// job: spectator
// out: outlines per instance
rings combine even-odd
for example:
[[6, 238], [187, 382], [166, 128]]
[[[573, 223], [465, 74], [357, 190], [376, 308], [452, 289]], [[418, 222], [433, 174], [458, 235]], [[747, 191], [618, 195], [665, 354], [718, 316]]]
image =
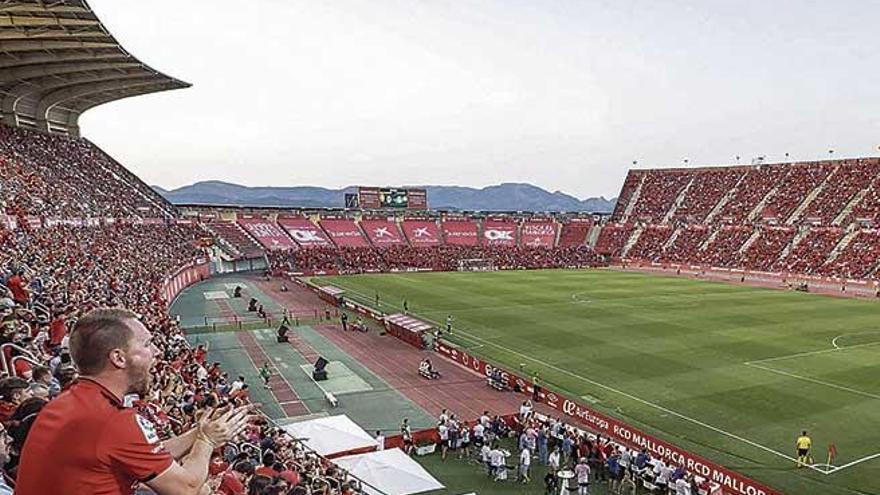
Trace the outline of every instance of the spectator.
[[17, 377], [7, 377], [0, 379], [0, 422], [6, 425], [18, 407], [22, 402], [31, 397], [30, 385], [27, 380]]
[[150, 371], [158, 351], [152, 341], [153, 337], [131, 311], [115, 310], [94, 310], [78, 321], [71, 337], [71, 355], [83, 376], [41, 411], [24, 445], [16, 490], [17, 495], [42, 495], [48, 493], [72, 493], [78, 491], [127, 493], [136, 482], [145, 483], [158, 494], [197, 493], [207, 479], [210, 456], [213, 449], [234, 438], [243, 431], [249, 419], [247, 407], [229, 411], [204, 414], [195, 429], [161, 443], [153, 423], [124, 404], [124, 397], [131, 393], [146, 397], [152, 387]]

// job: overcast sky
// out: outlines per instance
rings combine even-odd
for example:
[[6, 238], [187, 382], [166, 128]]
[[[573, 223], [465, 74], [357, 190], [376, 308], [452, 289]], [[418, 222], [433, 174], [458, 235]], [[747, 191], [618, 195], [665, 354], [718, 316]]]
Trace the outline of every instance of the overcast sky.
[[250, 185], [315, 185], [319, 186], [433, 184], [481, 186], [503, 182], [527, 182], [579, 196], [616, 196], [633, 159], [642, 167], [693, 165], [727, 164], [761, 155], [780, 162], [787, 151], [795, 159], [818, 159], [833, 148], [837, 157], [875, 155], [880, 144], [880, 3], [864, 1], [706, 0], [685, 1], [399, 0], [88, 0], [91, 6], [125, 48], [152, 67], [193, 84], [192, 88], [124, 100], [93, 109], [81, 118], [83, 133], [149, 182], [171, 188], [210, 178]]

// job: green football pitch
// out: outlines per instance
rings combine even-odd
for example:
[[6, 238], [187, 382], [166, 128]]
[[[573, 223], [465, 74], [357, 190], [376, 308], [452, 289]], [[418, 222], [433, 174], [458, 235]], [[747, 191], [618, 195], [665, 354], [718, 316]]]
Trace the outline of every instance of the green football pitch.
[[[346, 288], [349, 296], [374, 306], [378, 293], [381, 308], [387, 312], [399, 310], [405, 299], [412, 314], [438, 323], [453, 315], [452, 341], [478, 355], [513, 370], [535, 373], [549, 386], [659, 437], [792, 495], [811, 494], [880, 494], [880, 302], [857, 300], [601, 269], [452, 273], [393, 274], [315, 278], [315, 282]], [[814, 467], [796, 469], [794, 439], [805, 429], [814, 440]], [[838, 455], [830, 465], [825, 465], [828, 444], [836, 445]]]

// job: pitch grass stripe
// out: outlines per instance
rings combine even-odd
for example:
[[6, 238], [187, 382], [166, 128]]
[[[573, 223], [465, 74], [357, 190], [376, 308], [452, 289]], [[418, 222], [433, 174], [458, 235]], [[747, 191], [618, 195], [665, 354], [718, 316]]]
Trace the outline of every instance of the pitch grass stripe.
[[862, 391], [841, 385], [795, 374], [781, 370], [752, 363], [743, 363], [748, 366], [796, 379], [832, 388], [868, 398], [880, 400], [880, 395]]
[[[798, 462], [795, 458], [758, 443], [670, 409], [655, 403], [651, 402], [615, 388], [560, 368], [494, 342], [480, 338], [462, 330], [457, 330], [454, 334], [466, 337], [474, 342], [480, 343], [491, 346], [520, 357], [584, 382], [606, 390], [696, 425], [710, 430], [792, 462]], [[345, 289], [354, 293], [364, 300], [370, 300], [364, 294], [349, 287]], [[824, 475], [829, 473], [814, 466], [807, 466], [811, 469]], [[424, 317], [425, 320], [440, 326], [439, 322]], [[398, 305], [389, 303], [383, 303], [396, 309], [400, 309]]]

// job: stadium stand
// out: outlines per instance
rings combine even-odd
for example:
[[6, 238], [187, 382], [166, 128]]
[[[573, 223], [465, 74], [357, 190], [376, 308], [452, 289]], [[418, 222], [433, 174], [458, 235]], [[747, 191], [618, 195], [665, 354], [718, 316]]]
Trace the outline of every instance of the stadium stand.
[[880, 170], [877, 159], [858, 159], [856, 160], [845, 160], [834, 168], [828, 183], [809, 204], [802, 216], [805, 223], [824, 225], [831, 225], [849, 203], [858, 196], [866, 184], [871, 184]]
[[781, 256], [772, 267], [772, 271], [808, 274], [815, 274], [828, 256], [840, 241], [844, 234], [842, 229], [834, 227], [826, 228], [811, 228], [799, 234], [802, 238], [793, 240], [793, 246], [786, 256]]
[[595, 249], [597, 253], [609, 256], [612, 258], [616, 258], [620, 257], [623, 251], [625, 244], [635, 229], [635, 224], [606, 224], [599, 235]]
[[434, 220], [408, 219], [404, 219], [402, 223], [403, 232], [410, 245], [415, 247], [430, 246], [436, 246], [442, 244], [443, 240], [436, 221]]
[[131, 174], [120, 173], [121, 167], [87, 140], [72, 140], [62, 136], [53, 136], [30, 130], [2, 126], [0, 130], [0, 174], [3, 178], [3, 187], [0, 191], [0, 203], [9, 215], [27, 215], [64, 218], [165, 218], [174, 215], [176, 209]]
[[558, 245], [564, 247], [569, 247], [585, 245], [587, 241], [587, 237], [593, 224], [593, 221], [584, 221], [577, 219], [562, 224]]
[[647, 172], [642, 183], [639, 199], [632, 211], [630, 219], [648, 222], [660, 223], [672, 207], [675, 200], [690, 183], [693, 176], [683, 171], [675, 170], [666, 171], [661, 170]]
[[395, 219], [382, 218], [384, 219], [361, 219], [361, 226], [362, 229], [369, 239], [372, 245], [378, 248], [395, 245], [404, 244], [405, 242]]
[[557, 236], [559, 232], [559, 225], [555, 220], [551, 219], [542, 220], [540, 219], [527, 219], [521, 224], [520, 231], [520, 245], [524, 246], [541, 247], [552, 247], [556, 245]]
[[320, 220], [320, 225], [335, 245], [341, 248], [350, 247], [368, 247], [369, 243], [354, 220], [346, 218], [325, 218]]
[[596, 244], [596, 251], [611, 258], [643, 262], [685, 264], [707, 268], [737, 269], [785, 274], [821, 275], [827, 277], [858, 279], [875, 279], [880, 253], [875, 248], [877, 237], [874, 229], [880, 201], [880, 158], [861, 158], [844, 160], [709, 168], [629, 171], [612, 218], [602, 228]]
[[239, 217], [237, 223], [265, 248], [270, 251], [295, 249], [296, 246], [292, 239], [273, 220], [255, 217]]
[[742, 258], [741, 266], [749, 270], [768, 271], [779, 257], [783, 250], [790, 244], [797, 232], [796, 229], [789, 227], [767, 227], [759, 230], [759, 235], [743, 253]]
[[235, 222], [231, 222], [220, 220], [205, 224], [206, 229], [213, 234], [218, 241], [235, 256], [248, 258], [263, 255], [264, 251], [256, 241]]
[[301, 248], [322, 247], [333, 247], [332, 243], [320, 227], [313, 223], [310, 219], [302, 217], [295, 217], [279, 216], [277, 220], [279, 224]]
[[441, 224], [444, 237], [446, 244], [453, 245], [475, 246], [479, 243], [478, 230], [478, 225], [476, 220], [463, 219], [444, 219]]
[[510, 218], [489, 218], [484, 221], [482, 232], [482, 244], [486, 246], [516, 246], [518, 242], [517, 234], [518, 232], [517, 224]]
[[662, 251], [662, 248], [671, 236], [674, 229], [669, 225], [649, 225], [642, 231], [634, 245], [627, 253], [627, 257], [656, 261]]
[[868, 278], [875, 274], [880, 253], [880, 230], [874, 229], [860, 229], [849, 234], [842, 242], [849, 241], [837, 254], [833, 251], [826, 262], [820, 269], [821, 274], [838, 276], [850, 279], [863, 279]]

